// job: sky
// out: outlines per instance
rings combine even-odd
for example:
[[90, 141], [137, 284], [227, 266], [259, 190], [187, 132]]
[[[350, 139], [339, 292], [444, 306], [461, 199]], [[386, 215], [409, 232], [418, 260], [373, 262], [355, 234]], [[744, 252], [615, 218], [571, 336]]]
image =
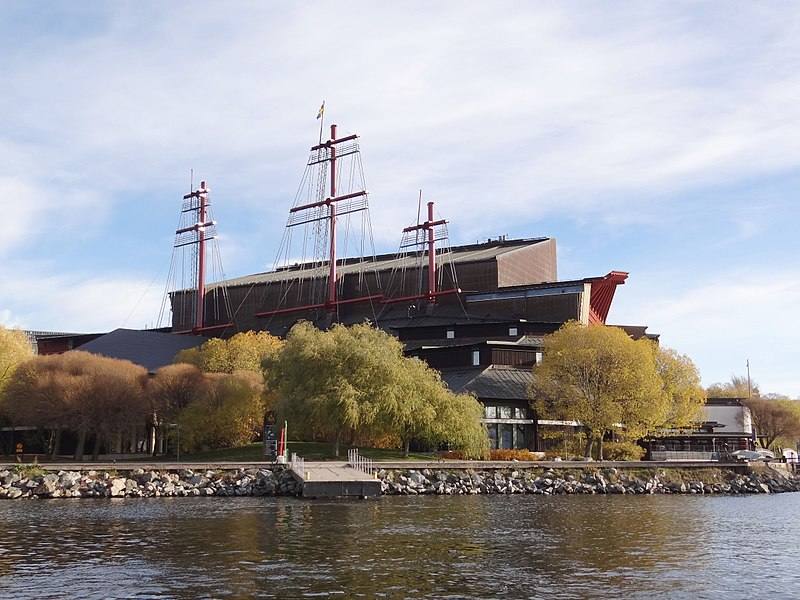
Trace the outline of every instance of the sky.
[[666, 345], [692, 357], [707, 385], [745, 372], [746, 360], [762, 391], [800, 396], [798, 191], [800, 187], [800, 5], [789, 2], [303, 2], [170, 2], [0, 2], [0, 324], [30, 329], [81, 332], [145, 326], [156, 322], [165, 285], [180, 202], [189, 185], [189, 169], [211, 185], [222, 260], [228, 277], [266, 270], [275, 261], [286, 218], [320, 122], [315, 119], [321, 100], [342, 134], [360, 133], [377, 252], [396, 250], [400, 225], [415, 221], [419, 188], [450, 221], [451, 244], [499, 236], [557, 238], [560, 279], [596, 276], [618, 269], [631, 274], [617, 293], [608, 322], [647, 325]]

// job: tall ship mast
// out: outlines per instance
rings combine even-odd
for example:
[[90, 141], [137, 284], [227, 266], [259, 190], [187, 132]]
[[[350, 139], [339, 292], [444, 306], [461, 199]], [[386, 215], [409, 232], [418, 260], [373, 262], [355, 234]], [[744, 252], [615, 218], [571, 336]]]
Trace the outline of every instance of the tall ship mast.
[[[313, 145], [297, 195], [290, 211], [274, 270], [279, 291], [262, 299], [262, 306], [270, 307], [255, 314], [260, 318], [270, 318], [280, 315], [313, 311], [328, 314], [329, 320], [336, 321], [341, 305], [360, 303], [378, 303], [381, 299], [379, 278], [375, 272], [369, 279], [364, 276], [375, 254], [368, 200], [357, 134], [339, 136], [337, 124], [330, 124], [330, 138]], [[354, 287], [362, 293], [354, 295], [350, 289], [344, 297], [345, 274], [358, 276]], [[344, 259], [348, 254], [357, 258]]]

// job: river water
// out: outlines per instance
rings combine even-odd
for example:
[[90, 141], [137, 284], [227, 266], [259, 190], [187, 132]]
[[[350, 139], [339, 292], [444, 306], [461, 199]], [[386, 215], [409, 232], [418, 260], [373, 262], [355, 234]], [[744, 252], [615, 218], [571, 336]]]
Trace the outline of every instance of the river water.
[[800, 598], [800, 493], [767, 496], [732, 497], [662, 496], [558, 496], [387, 497], [365, 501], [308, 501], [286, 498], [205, 498], [19, 501], [0, 501], [0, 598], [613, 598]]

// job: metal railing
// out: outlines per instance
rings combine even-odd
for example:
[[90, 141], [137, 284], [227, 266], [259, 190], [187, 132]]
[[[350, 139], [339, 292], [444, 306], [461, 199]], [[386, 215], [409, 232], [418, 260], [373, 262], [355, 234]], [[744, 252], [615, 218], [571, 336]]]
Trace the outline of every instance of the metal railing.
[[373, 474], [375, 471], [373, 460], [362, 456], [359, 454], [358, 449], [348, 449], [348, 465], [354, 469], [369, 474]]
[[304, 458], [295, 453], [291, 453], [290, 469], [296, 473], [296, 474], [305, 479], [306, 477], [304, 463]]

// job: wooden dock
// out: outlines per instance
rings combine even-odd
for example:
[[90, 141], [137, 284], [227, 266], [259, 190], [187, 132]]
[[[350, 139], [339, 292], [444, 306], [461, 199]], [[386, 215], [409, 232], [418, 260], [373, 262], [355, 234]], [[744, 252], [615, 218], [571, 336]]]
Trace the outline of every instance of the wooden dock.
[[305, 462], [301, 468], [292, 467], [292, 473], [303, 484], [302, 497], [312, 498], [358, 497], [363, 498], [381, 496], [381, 483], [374, 474], [365, 473], [350, 466], [345, 462], [327, 462]]

